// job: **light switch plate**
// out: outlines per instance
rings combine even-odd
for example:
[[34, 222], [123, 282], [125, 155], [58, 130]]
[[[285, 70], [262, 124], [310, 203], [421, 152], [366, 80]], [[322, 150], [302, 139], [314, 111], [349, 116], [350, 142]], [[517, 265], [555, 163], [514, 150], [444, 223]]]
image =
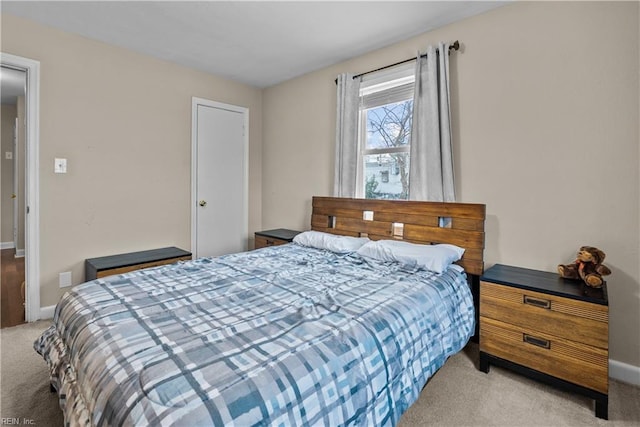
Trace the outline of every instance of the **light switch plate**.
[[5, 151], [5, 159], [8, 159], [9, 160], [13, 159], [13, 153], [11, 151], [7, 151], [6, 153]]
[[66, 173], [67, 171], [67, 159], [65, 158], [55, 158], [54, 163], [54, 172], [57, 173]]

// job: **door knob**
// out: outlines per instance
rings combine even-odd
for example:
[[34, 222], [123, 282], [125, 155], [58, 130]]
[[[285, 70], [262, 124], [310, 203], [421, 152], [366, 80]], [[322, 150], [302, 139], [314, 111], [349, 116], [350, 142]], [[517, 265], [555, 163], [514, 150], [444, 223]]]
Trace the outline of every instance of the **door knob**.
[[204, 200], [200, 200], [199, 202], [199, 206], [203, 207], [206, 206], [207, 202]]

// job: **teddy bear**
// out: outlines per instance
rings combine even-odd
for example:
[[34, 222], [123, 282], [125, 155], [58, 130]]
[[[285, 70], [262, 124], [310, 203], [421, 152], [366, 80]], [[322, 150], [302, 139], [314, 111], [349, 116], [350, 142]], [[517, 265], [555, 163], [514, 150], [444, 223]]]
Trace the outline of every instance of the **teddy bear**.
[[560, 276], [564, 278], [573, 279], [581, 279], [589, 286], [593, 288], [601, 288], [604, 282], [602, 276], [611, 274], [611, 270], [602, 263], [605, 258], [605, 253], [597, 248], [589, 246], [582, 246], [578, 251], [576, 260], [571, 264], [560, 264], [557, 269]]

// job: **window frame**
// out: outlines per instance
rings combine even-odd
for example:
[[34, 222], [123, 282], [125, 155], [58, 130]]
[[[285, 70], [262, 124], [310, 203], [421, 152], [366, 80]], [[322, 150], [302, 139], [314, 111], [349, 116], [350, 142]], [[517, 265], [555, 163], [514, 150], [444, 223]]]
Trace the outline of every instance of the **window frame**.
[[[415, 84], [415, 64], [403, 64], [403, 65], [371, 74], [363, 77], [360, 89], [359, 121], [358, 132], [358, 159], [356, 197], [365, 198], [366, 180], [365, 168], [367, 156], [388, 154], [407, 153], [410, 163], [411, 142], [399, 147], [367, 148], [368, 133], [367, 128], [367, 112], [372, 109], [383, 106], [406, 101], [413, 101]], [[381, 102], [384, 98], [389, 102]], [[372, 102], [366, 97], [373, 98]]]

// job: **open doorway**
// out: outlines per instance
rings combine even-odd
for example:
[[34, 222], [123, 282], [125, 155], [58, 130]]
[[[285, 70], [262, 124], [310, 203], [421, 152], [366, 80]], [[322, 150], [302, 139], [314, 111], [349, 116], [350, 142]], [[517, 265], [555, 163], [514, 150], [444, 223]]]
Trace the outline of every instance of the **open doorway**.
[[0, 111], [1, 119], [0, 146], [0, 244], [1, 256], [0, 263], [1, 271], [0, 292], [1, 296], [0, 328], [14, 326], [25, 322], [25, 252], [25, 213], [26, 205], [25, 194], [26, 140], [25, 115], [26, 75], [25, 71], [2, 66], [0, 73]]
[[[6, 240], [4, 235], [1, 243], [12, 242], [13, 247], [8, 249], [13, 252], [13, 260], [20, 260], [23, 264], [24, 277], [19, 286], [20, 299], [24, 298], [24, 318], [28, 323], [41, 318], [40, 302], [39, 257], [39, 111], [39, 84], [40, 62], [10, 54], [0, 53], [2, 93], [4, 95], [4, 84], [5, 76], [23, 76], [22, 102], [23, 106], [18, 106], [16, 100], [16, 115], [22, 110], [22, 116], [8, 128], [16, 131], [12, 149], [0, 151], [0, 175], [5, 176], [2, 169], [7, 165], [13, 165], [14, 178], [11, 182], [11, 187], [16, 181], [16, 188], [10, 194], [10, 210], [14, 212], [9, 214], [12, 231], [10, 239]], [[0, 223], [3, 219], [5, 214], [5, 199], [0, 201]], [[0, 264], [2, 268], [2, 284], [5, 280], [4, 269], [7, 258], [3, 254]], [[10, 150], [11, 161], [5, 158]], [[18, 145], [23, 141], [23, 149]], [[21, 176], [20, 167], [24, 171]], [[18, 200], [14, 206], [13, 200]], [[3, 290], [2, 299], [5, 295]], [[24, 179], [20, 181], [22, 175]]]

